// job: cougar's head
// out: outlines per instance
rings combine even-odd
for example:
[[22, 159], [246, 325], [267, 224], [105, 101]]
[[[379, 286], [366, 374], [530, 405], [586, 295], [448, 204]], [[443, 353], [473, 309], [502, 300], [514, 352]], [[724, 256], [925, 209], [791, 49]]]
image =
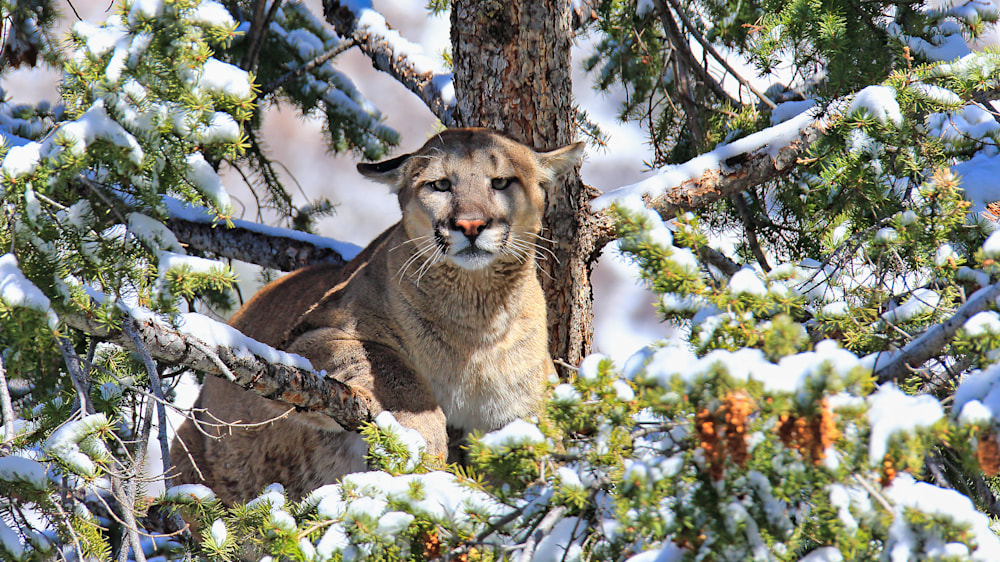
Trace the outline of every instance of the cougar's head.
[[473, 270], [485, 268], [499, 259], [523, 260], [534, 251], [545, 206], [546, 190], [558, 177], [571, 169], [580, 161], [584, 143], [576, 143], [547, 152], [538, 152], [489, 129], [451, 129], [434, 136], [419, 151], [375, 164], [358, 164], [358, 170], [367, 177], [389, 185], [397, 192], [403, 214], [403, 225], [417, 255], [425, 258], [425, 264], [445, 259], [463, 269]]

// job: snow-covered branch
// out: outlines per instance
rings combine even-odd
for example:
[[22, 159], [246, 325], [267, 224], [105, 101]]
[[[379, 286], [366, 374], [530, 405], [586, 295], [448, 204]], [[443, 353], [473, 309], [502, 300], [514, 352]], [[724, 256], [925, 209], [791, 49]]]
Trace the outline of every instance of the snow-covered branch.
[[360, 248], [355, 245], [297, 231], [234, 219], [232, 228], [218, 222], [216, 216], [205, 209], [183, 205], [176, 200], [166, 199], [171, 215], [166, 224], [181, 242], [201, 251], [208, 251], [223, 257], [239, 260], [282, 271], [290, 271], [309, 265], [323, 263], [344, 264], [360, 252]]
[[877, 368], [875, 375], [878, 382], [897, 381], [920, 369], [921, 365], [939, 353], [955, 336], [960, 328], [973, 316], [989, 308], [1000, 294], [1000, 283], [982, 288], [971, 296], [965, 304], [960, 307], [951, 318], [930, 328], [899, 351], [893, 354], [892, 359], [883, 367]]
[[452, 112], [456, 104], [451, 73], [442, 72], [439, 65], [423, 52], [423, 48], [405, 39], [396, 31], [391, 29], [382, 15], [373, 9], [370, 0], [326, 0], [324, 4], [326, 18], [343, 38], [351, 38], [372, 61], [375, 68], [391, 75], [411, 91], [418, 95], [445, 126], [457, 126]]
[[[301, 357], [279, 351], [245, 336], [231, 327], [198, 314], [182, 314], [176, 326], [151, 314], [126, 315], [122, 320], [128, 327], [111, 328], [83, 315], [64, 314], [60, 316], [70, 327], [136, 352], [139, 340], [151, 357], [162, 363], [186, 366], [205, 373], [226, 378], [246, 389], [265, 397], [291, 405], [300, 410], [325, 414], [347, 429], [356, 430], [365, 422], [371, 422], [377, 412], [370, 399], [357, 393], [347, 385], [316, 372], [308, 361]], [[136, 339], [129, 337], [130, 331]]]
[[672, 218], [676, 213], [696, 209], [788, 173], [792, 171], [811, 145], [822, 135], [829, 125], [828, 119], [809, 110], [789, 120], [731, 143], [720, 146], [683, 164], [664, 166], [652, 177], [638, 183], [617, 188], [592, 201], [593, 210], [603, 210], [615, 202], [633, 205], [641, 205], [655, 210], [666, 219]]

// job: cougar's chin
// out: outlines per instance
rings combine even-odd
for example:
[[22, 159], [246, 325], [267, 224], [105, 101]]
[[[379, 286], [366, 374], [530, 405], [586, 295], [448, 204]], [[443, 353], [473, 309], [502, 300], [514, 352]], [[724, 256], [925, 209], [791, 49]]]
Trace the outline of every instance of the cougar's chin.
[[466, 247], [456, 252], [449, 254], [450, 261], [459, 267], [466, 270], [478, 270], [488, 267], [496, 259], [497, 254], [493, 252], [479, 248], [473, 245], [467, 245]]

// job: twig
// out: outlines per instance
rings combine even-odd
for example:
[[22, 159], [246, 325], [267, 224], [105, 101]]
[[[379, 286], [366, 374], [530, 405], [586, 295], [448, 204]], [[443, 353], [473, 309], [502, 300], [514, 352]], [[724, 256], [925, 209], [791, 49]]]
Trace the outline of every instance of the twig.
[[936, 354], [953, 339], [958, 331], [971, 316], [988, 309], [1000, 293], [1000, 282], [981, 289], [972, 295], [967, 302], [957, 309], [953, 316], [941, 323], [931, 327], [897, 353], [887, 364], [876, 371], [875, 376], [880, 383], [892, 380], [895, 381], [909, 375], [914, 369], [919, 370], [922, 365]]
[[69, 525], [70, 518], [59, 502], [52, 502], [53, 506], [59, 515], [60, 525], [71, 538], [74, 546], [74, 550], [77, 556], [77, 560], [84, 560], [81, 546], [76, 532], [70, 524]]
[[303, 75], [324, 64], [331, 59], [352, 47], [356, 44], [352, 37], [342, 41], [329, 50], [306, 63], [296, 68], [273, 80], [262, 88], [258, 94], [257, 99], [261, 99], [286, 83]]
[[273, 0], [269, 10], [265, 16], [263, 13], [263, 6], [266, 0], [257, 0], [254, 5], [253, 22], [248, 39], [251, 41], [250, 47], [240, 66], [245, 70], [251, 71], [256, 65], [260, 50], [267, 32], [277, 10], [283, 0]]
[[[172, 486], [172, 479], [170, 473], [173, 466], [170, 456], [169, 445], [169, 440], [167, 432], [166, 400], [163, 394], [162, 386], [156, 364], [131, 324], [125, 322], [123, 329], [135, 345], [144, 363], [156, 401], [148, 407], [155, 407], [157, 414], [158, 441], [160, 446], [162, 474], [164, 487], [168, 489]], [[183, 530], [185, 526], [179, 514], [175, 513], [169, 518], [176, 529]], [[144, 452], [148, 436], [148, 432], [142, 439], [141, 447]]]
[[5, 368], [2, 355], [0, 355], [0, 412], [2, 412], [2, 418], [4, 429], [4, 434], [2, 444], [5, 445], [13, 441], [15, 435], [14, 422], [14, 415], [11, 398], [8, 388], [5, 372]]
[[[692, 35], [712, 57], [716, 59], [726, 70], [744, 86], [757, 96], [762, 102], [773, 110], [776, 106], [765, 94], [761, 92], [748, 81], [739, 74], [715, 49], [704, 37], [693, 24], [684, 12], [682, 8], [676, 0], [666, 0], [670, 5]], [[656, 0], [659, 9], [665, 10], [664, 0]]]
[[[122, 512], [122, 517], [124, 520], [127, 533], [127, 538], [132, 548], [132, 553], [133, 557], [136, 562], [146, 562], [145, 554], [142, 550], [136, 519], [133, 511], [134, 507], [134, 495], [127, 494], [122, 485], [121, 479], [116, 476], [111, 476], [112, 488]], [[119, 554], [119, 562], [128, 562], [128, 549], [125, 544], [122, 544]]]
[[537, 545], [544, 537], [550, 533], [552, 529], [563, 516], [566, 511], [566, 506], [558, 506], [547, 513], [527, 540], [517, 562], [530, 562], [532, 558]]
[[883, 495], [879, 492], [864, 478], [856, 472], [853, 476], [854, 480], [857, 482], [889, 513], [893, 513], [893, 507]]
[[747, 204], [741, 192], [731, 195], [731, 200], [739, 213], [744, 223], [744, 228], [749, 246], [755, 258], [766, 273], [772, 271], [761, 249], [756, 231], [756, 227]]
[[63, 357], [73, 385], [77, 393], [77, 397], [80, 403], [80, 411], [85, 415], [94, 412], [89, 400], [89, 390], [88, 383], [80, 367], [79, 359], [72, 345], [65, 336], [57, 336], [56, 339], [58, 347]]
[[737, 273], [741, 268], [741, 266], [717, 250], [706, 245], [699, 245], [695, 249], [700, 259], [715, 267], [725, 275], [731, 277]]
[[450, 75], [440, 74], [436, 75], [431, 71], [422, 72], [405, 53], [399, 52], [395, 48], [392, 41], [380, 34], [378, 28], [368, 26], [358, 27], [360, 14], [346, 3], [342, 3], [338, 0], [331, 0], [325, 4], [327, 22], [331, 23], [341, 37], [353, 39], [359, 47], [372, 61], [374, 68], [387, 73], [420, 97], [431, 111], [447, 127], [457, 126], [453, 110], [455, 106], [453, 98], [446, 100], [442, 90], [445, 81], [450, 81]]

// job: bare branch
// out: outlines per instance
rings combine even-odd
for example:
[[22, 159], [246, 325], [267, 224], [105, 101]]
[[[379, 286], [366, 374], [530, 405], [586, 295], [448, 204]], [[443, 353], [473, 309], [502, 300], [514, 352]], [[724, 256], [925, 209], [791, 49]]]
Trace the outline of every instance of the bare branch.
[[[415, 60], [414, 54], [419, 47], [406, 42], [410, 52], [401, 52], [400, 46], [405, 41], [383, 21], [383, 25], [373, 25], [369, 23], [361, 23], [361, 14], [339, 0], [324, 0], [324, 9], [327, 21], [331, 23], [341, 37], [353, 39], [360, 48], [372, 61], [375, 68], [387, 73], [421, 98], [438, 119], [447, 127], [457, 126], [453, 113], [455, 105], [454, 95], [448, 92], [452, 87], [451, 74], [437, 74], [425, 68]], [[371, 9], [365, 10], [366, 22], [382, 19], [378, 13]]]
[[10, 395], [7, 383], [4, 364], [2, 355], [0, 355], [0, 413], [2, 413], [2, 418], [4, 429], [4, 434], [1, 443], [5, 445], [14, 440], [14, 414]]
[[160, 446], [163, 476], [166, 489], [172, 486], [169, 472], [172, 467], [169, 451], [169, 440], [167, 434], [166, 409], [164, 405], [165, 399], [159, 374], [154, 360], [133, 328], [131, 323], [125, 322], [122, 327], [123, 331], [133, 343], [145, 366], [152, 391], [157, 400], [148, 407], [157, 409], [158, 441]]
[[[693, 24], [684, 12], [681, 6], [674, 0], [666, 0], [691, 34], [701, 45], [714, 58], [742, 85], [746, 87], [753, 93], [766, 105], [773, 110], [776, 106], [766, 95], [761, 92], [739, 74], [715, 49], [704, 37]], [[664, 0], [656, 0], [657, 9], [663, 13], [666, 13], [667, 8]]]
[[64, 336], [56, 336], [57, 346], [63, 357], [72, 382], [77, 394], [80, 411], [85, 415], [94, 412], [93, 407], [89, 399], [89, 381], [82, 369], [80, 360], [75, 351], [71, 342]]
[[257, 0], [254, 5], [251, 26], [248, 36], [248, 43], [250, 47], [241, 63], [241, 67], [245, 70], [253, 70], [257, 63], [260, 51], [269, 28], [270, 24], [283, 0], [272, 0], [272, 3], [265, 16], [264, 5], [267, 0]]
[[896, 381], [919, 370], [924, 363], [933, 357], [951, 341], [967, 320], [976, 314], [985, 310], [1000, 296], [1000, 282], [979, 290], [947, 320], [930, 328], [895, 354], [888, 364], [876, 370], [875, 375], [878, 382]]
[[763, 253], [756, 232], [756, 226], [747, 203], [742, 193], [735, 193], [730, 198], [740, 215], [744, 223], [744, 231], [747, 237], [748, 244], [755, 258], [765, 272], [770, 272], [771, 268], [768, 263], [766, 257]]
[[[212, 346], [156, 317], [139, 320], [127, 314], [122, 320], [134, 332], [153, 358], [164, 364], [180, 364], [211, 375], [223, 376], [219, 361], [234, 376], [234, 383], [261, 396], [291, 405], [301, 411], [317, 412], [328, 416], [347, 429], [357, 431], [363, 423], [371, 422], [378, 412], [371, 398], [336, 380], [325, 377], [315, 371], [279, 363], [271, 363], [259, 354], [245, 348], [238, 350], [221, 345]], [[68, 325], [91, 335], [137, 352], [137, 343], [120, 328], [109, 328], [84, 315], [64, 313], [61, 317]], [[225, 325], [219, 323], [219, 329], [227, 329]]]
[[689, 70], [694, 72], [705, 86], [709, 88], [720, 101], [729, 101], [732, 107], [738, 107], [743, 104], [728, 94], [722, 86], [708, 71], [706, 67], [698, 63], [690, 49], [690, 45], [677, 26], [671, 15], [670, 11], [661, 1], [657, 9], [657, 13], [664, 31], [669, 39], [675, 55], [679, 58], [679, 62]]

